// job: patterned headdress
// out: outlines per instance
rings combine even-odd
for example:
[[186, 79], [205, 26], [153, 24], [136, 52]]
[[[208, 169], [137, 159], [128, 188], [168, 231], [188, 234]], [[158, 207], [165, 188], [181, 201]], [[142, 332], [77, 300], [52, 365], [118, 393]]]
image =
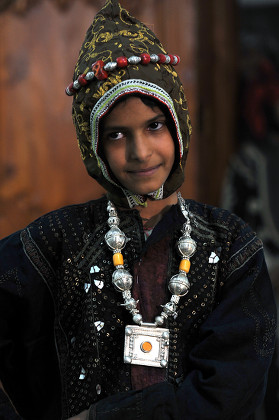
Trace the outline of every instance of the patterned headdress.
[[125, 95], [136, 94], [152, 97], [164, 106], [169, 113], [174, 127], [174, 132], [173, 136], [178, 153], [172, 172], [161, 188], [148, 196], [155, 199], [166, 198], [180, 187], [184, 179], [184, 167], [186, 159], [191, 131], [191, 127], [184, 90], [174, 67], [179, 61], [179, 57], [167, 54], [160, 42], [151, 30], [138, 20], [131, 16], [117, 1], [109, 0], [96, 16], [92, 24], [89, 28], [81, 48], [72, 83], [66, 89], [66, 93], [73, 96], [73, 119], [77, 134], [81, 155], [89, 174], [94, 178], [107, 190], [110, 197], [116, 204], [133, 207], [138, 204], [144, 204], [148, 197], [136, 195], [118, 184], [116, 180], [112, 178], [108, 165], [100, 155], [99, 123], [101, 119], [116, 102]]

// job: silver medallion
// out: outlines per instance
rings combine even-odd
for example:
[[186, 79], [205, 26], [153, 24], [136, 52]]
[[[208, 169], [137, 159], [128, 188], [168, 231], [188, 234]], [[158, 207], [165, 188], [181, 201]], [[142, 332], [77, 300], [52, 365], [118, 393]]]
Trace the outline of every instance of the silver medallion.
[[165, 328], [158, 328], [153, 324], [142, 324], [141, 326], [127, 325], [125, 329], [124, 359], [124, 363], [157, 367], [166, 368], [168, 363], [169, 349], [169, 330]]

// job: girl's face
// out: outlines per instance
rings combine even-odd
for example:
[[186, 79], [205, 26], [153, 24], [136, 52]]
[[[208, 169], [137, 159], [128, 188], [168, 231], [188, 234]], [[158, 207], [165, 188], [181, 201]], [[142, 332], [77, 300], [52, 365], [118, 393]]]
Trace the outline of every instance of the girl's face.
[[160, 108], [156, 106], [152, 108], [146, 105], [137, 97], [131, 97], [115, 106], [108, 116], [104, 117], [103, 128], [102, 141], [105, 157], [113, 174], [121, 184], [126, 189], [137, 194], [144, 195], [155, 191], [161, 187], [168, 177], [174, 163], [175, 155], [175, 149], [174, 142], [166, 123], [166, 117]]

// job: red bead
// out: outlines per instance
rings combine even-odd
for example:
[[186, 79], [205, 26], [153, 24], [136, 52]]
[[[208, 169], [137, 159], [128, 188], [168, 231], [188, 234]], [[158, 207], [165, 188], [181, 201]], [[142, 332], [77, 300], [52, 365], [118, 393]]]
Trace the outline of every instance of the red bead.
[[159, 59], [158, 63], [161, 64], [165, 63], [166, 59], [166, 56], [163, 54], [158, 54]]
[[101, 60], [99, 60], [93, 64], [92, 67], [92, 71], [94, 72], [95, 76], [98, 80], [103, 80], [107, 78], [108, 77], [108, 73], [103, 69], [104, 65], [104, 62]]
[[146, 64], [150, 63], [150, 55], [146, 53], [142, 53], [140, 56], [141, 58], [141, 62], [142, 64]]
[[123, 68], [121, 67], [126, 67], [128, 64], [128, 59], [126, 57], [122, 56], [123, 57], [118, 57], [116, 60], [118, 67]]
[[170, 60], [170, 64], [173, 64], [174, 60], [174, 56], [170, 54], [169, 53]]
[[81, 86], [85, 86], [88, 82], [84, 77], [85, 77], [85, 74], [81, 74], [83, 75], [79, 75], [77, 81], [78, 79], [78, 81]]

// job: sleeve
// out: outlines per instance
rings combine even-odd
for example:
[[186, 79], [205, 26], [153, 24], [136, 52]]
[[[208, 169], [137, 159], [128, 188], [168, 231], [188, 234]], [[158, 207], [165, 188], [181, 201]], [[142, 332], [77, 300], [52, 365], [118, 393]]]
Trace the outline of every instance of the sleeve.
[[[20, 368], [16, 362], [19, 345], [19, 338], [21, 334], [20, 324], [21, 325], [20, 310], [22, 303], [22, 296], [23, 290], [21, 284], [18, 263], [21, 254], [21, 250], [19, 238], [18, 232], [0, 241], [0, 378], [7, 393], [8, 391], [10, 398], [13, 394], [13, 387], [16, 383], [21, 380], [17, 377], [17, 373], [20, 374]], [[16, 414], [11, 402], [2, 389], [1, 391], [1, 418], [8, 420], [13, 412], [16, 419]]]
[[25, 253], [24, 247], [20, 237], [21, 232], [18, 232], [0, 241], [0, 379], [9, 398], [5, 398], [5, 393], [1, 395], [0, 411], [0, 418], [4, 420], [12, 420], [11, 414], [14, 406], [17, 412], [25, 418], [34, 418], [34, 412], [38, 414], [36, 418], [41, 418], [42, 406], [46, 412], [53, 397], [53, 393], [57, 391], [57, 381], [54, 381], [54, 352], [52, 312], [52, 302], [49, 292], [40, 275]]
[[11, 402], [8, 397], [5, 393], [0, 386], [0, 415], [2, 420], [23, 420], [16, 412]]
[[273, 353], [276, 322], [276, 310], [271, 286], [262, 250], [255, 236], [249, 243], [249, 257], [245, 256], [247, 246], [234, 252], [224, 270], [226, 274], [218, 304], [200, 328], [198, 343], [193, 347], [189, 356], [191, 368], [181, 385], [177, 388], [166, 382], [154, 385], [139, 391], [134, 391], [109, 397], [92, 406], [89, 416], [89, 420], [130, 420], [134, 419], [187, 420], [201, 419], [205, 420], [218, 419], [235, 420], [248, 419], [260, 404], [264, 395], [267, 373]]

